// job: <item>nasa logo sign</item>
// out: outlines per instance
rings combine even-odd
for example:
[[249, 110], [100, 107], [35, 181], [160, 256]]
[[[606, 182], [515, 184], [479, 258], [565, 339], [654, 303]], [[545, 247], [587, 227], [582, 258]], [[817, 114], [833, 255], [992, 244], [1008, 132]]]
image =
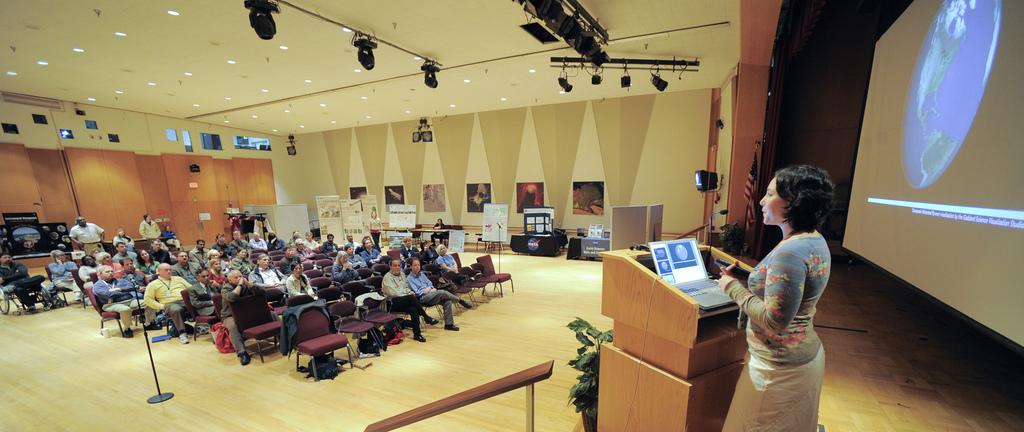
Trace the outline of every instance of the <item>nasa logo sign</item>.
[[539, 239], [535, 238], [530, 238], [528, 241], [527, 245], [529, 250], [532, 251], [536, 251], [539, 247]]
[[600, 245], [600, 241], [598, 240], [593, 240], [592, 243], [593, 246], [598, 247]]

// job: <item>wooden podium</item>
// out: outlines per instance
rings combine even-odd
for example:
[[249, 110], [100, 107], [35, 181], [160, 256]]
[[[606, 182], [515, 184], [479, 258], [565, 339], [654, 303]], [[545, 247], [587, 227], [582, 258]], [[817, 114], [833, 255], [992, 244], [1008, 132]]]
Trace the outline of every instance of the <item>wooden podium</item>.
[[[635, 258], [649, 256], [649, 252], [618, 250], [603, 253], [603, 270], [602, 313], [614, 320], [614, 339], [612, 345], [603, 345], [601, 358], [598, 431], [663, 431], [720, 432], [730, 404], [746, 350], [745, 331], [737, 329], [737, 307], [726, 308], [701, 315], [698, 303], [637, 262]], [[712, 247], [712, 256], [732, 260], [730, 256]]]

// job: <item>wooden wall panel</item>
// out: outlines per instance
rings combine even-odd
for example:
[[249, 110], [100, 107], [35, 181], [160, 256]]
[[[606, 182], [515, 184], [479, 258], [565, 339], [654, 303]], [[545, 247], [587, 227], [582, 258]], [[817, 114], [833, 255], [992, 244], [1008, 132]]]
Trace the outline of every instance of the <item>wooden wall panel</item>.
[[239, 207], [246, 205], [252, 205], [260, 203], [258, 189], [255, 185], [257, 180], [257, 175], [253, 159], [239, 158], [233, 158], [232, 162], [235, 168], [235, 173], [236, 183], [239, 189]]
[[[256, 187], [258, 195], [256, 204], [263, 205], [277, 205], [275, 181], [274, 183], [272, 159], [253, 159], [253, 163], [257, 176], [256, 180], [257, 182]], [[309, 173], [311, 178], [316, 178], [316, 173]]]
[[30, 205], [41, 202], [40, 193], [35, 181], [35, 176], [24, 145], [0, 143], [0, 185], [6, 185], [3, 192], [0, 196], [0, 205]]
[[105, 230], [107, 241], [115, 235], [119, 220], [117, 211], [111, 202], [112, 192], [107, 174], [107, 168], [102, 150], [96, 150], [76, 148], [66, 148], [66, 153], [78, 200], [80, 213], [86, 220], [99, 226]]
[[117, 212], [117, 224], [105, 229], [113, 229], [108, 234], [108, 239], [112, 239], [118, 228], [123, 228], [131, 236], [141, 220], [143, 215], [146, 211], [146, 203], [142, 186], [142, 182], [134, 153], [126, 151], [112, 151], [108, 150], [103, 152], [111, 194], [108, 202], [112, 204]]
[[73, 224], [77, 213], [70, 187], [67, 170], [64, 165], [61, 152], [57, 150], [30, 148], [26, 148], [39, 191], [45, 218], [40, 213], [40, 220], [49, 223], [56, 223], [63, 222], [69, 225]]
[[238, 191], [238, 187], [235, 175], [235, 169], [231, 159], [213, 159], [214, 169], [217, 175], [217, 182], [218, 200], [226, 202], [237, 203], [239, 200]]
[[[146, 206], [146, 213], [150, 214], [152, 219], [161, 219], [168, 214], [171, 207], [171, 203], [162, 156], [148, 155], [136, 155], [136, 163], [142, 179], [142, 188]], [[140, 235], [136, 227], [141, 222], [142, 218], [140, 213], [134, 229], [130, 230], [129, 235]]]

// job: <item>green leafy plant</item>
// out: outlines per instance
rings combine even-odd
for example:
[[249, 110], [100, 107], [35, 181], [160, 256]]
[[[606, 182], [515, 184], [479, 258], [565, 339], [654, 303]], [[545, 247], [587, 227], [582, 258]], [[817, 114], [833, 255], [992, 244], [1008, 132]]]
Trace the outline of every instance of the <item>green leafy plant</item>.
[[744, 241], [745, 229], [740, 226], [738, 222], [734, 222], [733, 224], [728, 224], [721, 226], [721, 233], [720, 238], [723, 245], [727, 248], [736, 248], [741, 247]]
[[600, 345], [613, 340], [613, 329], [603, 332], [597, 329], [584, 319], [577, 317], [574, 321], [568, 324], [568, 328], [576, 333], [576, 338], [582, 345], [577, 351], [577, 357], [567, 363], [568, 365], [583, 373], [577, 377], [578, 383], [574, 384], [569, 393], [569, 403], [576, 407], [576, 412], [582, 412], [592, 419], [596, 420], [597, 416], [600, 361]]

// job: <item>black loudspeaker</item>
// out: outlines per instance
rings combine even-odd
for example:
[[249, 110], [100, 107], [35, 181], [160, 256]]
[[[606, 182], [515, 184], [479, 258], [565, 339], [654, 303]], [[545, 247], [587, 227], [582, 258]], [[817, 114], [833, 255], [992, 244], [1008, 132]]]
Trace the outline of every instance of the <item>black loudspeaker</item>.
[[192, 164], [189, 166], [190, 172], [194, 173], [198, 173], [201, 172], [200, 166], [197, 164]]
[[696, 187], [699, 192], [707, 192], [715, 190], [718, 188], [718, 175], [717, 173], [704, 170], [699, 170], [695, 172], [695, 183]]

